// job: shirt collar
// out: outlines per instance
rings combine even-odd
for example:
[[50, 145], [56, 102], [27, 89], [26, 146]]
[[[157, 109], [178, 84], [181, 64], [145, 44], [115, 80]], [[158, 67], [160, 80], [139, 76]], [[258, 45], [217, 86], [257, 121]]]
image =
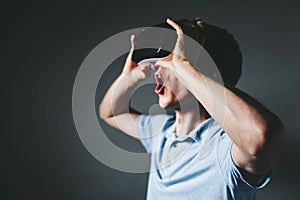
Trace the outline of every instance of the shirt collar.
[[178, 141], [183, 141], [189, 138], [193, 139], [195, 142], [199, 142], [206, 137], [204, 136], [207, 135], [207, 132], [215, 131], [217, 129], [213, 128], [216, 127], [218, 125], [214, 120], [213, 118], [209, 118], [202, 122], [187, 135], [179, 138], [178, 138], [175, 137], [176, 125], [175, 115], [174, 118], [170, 119], [171, 121], [172, 119], [172, 125], [167, 129], [165, 137], [168, 139], [172, 139]]

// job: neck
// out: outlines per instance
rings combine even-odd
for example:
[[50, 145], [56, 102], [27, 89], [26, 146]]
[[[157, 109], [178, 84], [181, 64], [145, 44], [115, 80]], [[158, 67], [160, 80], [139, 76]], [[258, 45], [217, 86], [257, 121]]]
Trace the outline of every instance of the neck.
[[206, 110], [202, 107], [204, 106], [198, 104], [198, 102], [197, 101], [197, 106], [190, 106], [184, 109], [177, 109], [175, 110], [176, 118], [176, 137], [180, 137], [184, 136], [188, 134], [202, 122], [209, 118], [210, 117]]

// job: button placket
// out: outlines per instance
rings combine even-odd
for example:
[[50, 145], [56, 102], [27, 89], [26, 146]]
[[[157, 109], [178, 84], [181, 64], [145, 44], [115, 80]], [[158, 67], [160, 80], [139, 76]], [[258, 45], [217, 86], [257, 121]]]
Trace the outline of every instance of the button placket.
[[170, 162], [168, 160], [168, 156], [171, 148], [172, 142], [172, 140], [171, 142], [169, 138], [166, 142], [165, 147], [163, 149], [161, 161], [162, 165], [165, 167], [170, 165]]

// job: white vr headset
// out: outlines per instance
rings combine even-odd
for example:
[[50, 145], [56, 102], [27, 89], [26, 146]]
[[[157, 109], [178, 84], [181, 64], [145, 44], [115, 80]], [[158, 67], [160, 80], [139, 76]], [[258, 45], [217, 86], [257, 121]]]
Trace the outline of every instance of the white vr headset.
[[160, 58], [150, 58], [144, 59], [137, 63], [139, 65], [147, 66], [153, 70], [155, 71], [156, 69], [154, 65], [157, 61], [167, 58], [168, 56]]

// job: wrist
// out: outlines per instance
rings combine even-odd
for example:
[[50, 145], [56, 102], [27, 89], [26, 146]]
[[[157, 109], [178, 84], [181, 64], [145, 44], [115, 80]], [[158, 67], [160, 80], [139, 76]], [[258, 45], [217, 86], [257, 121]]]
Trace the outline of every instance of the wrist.
[[187, 60], [181, 60], [174, 63], [174, 70], [176, 73], [177, 74], [183, 74], [188, 70], [194, 68], [194, 66]]
[[132, 87], [136, 85], [139, 81], [139, 80], [135, 78], [132, 74], [128, 73], [121, 73], [119, 77], [119, 78], [123, 84], [129, 86], [127, 87]]

